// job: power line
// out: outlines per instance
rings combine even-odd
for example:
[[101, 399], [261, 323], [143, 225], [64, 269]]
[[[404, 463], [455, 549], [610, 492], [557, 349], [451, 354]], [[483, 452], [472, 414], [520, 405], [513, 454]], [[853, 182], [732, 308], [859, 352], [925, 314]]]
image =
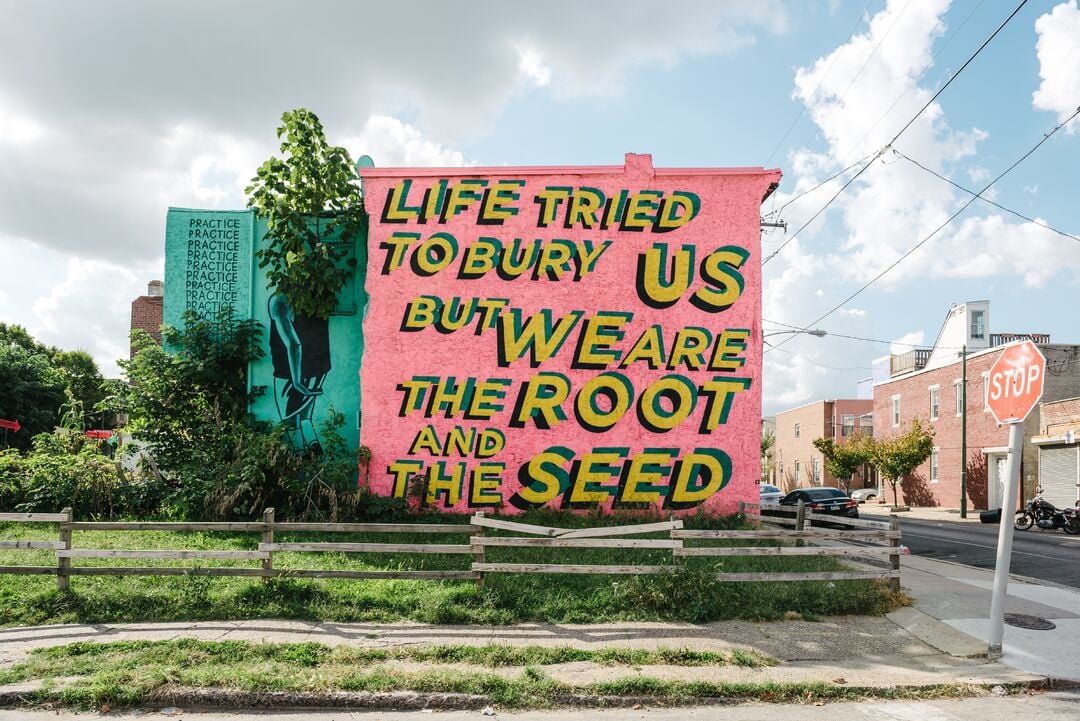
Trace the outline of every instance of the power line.
[[783, 349], [776, 349], [783, 353], [807, 361], [823, 368], [839, 371], [851, 371], [858, 370], [860, 371], [873, 370], [873, 367], [851, 367], [845, 368], [828, 365], [806, 356]]
[[861, 163], [871, 158], [875, 154], [872, 153], [867, 155], [822, 181], [811, 188], [795, 196], [787, 201], [777, 210], [771, 211], [770, 215], [782, 213], [787, 207], [801, 198], [814, 192], [826, 184], [839, 177]]
[[843, 54], [855, 32], [862, 23], [873, 0], [869, 0], [853, 26], [847, 38], [841, 46], [841, 50], [834, 56], [832, 61], [818, 82], [808, 101], [802, 104], [802, 108], [764, 163], [764, 167], [768, 167], [770, 162], [805, 113], [807, 107], [816, 97], [824, 81], [828, 76], [838, 60]]
[[892, 152], [932, 175], [962, 191], [978, 198], [989, 204], [1024, 220], [1044, 228], [1059, 235], [1080, 242], [1080, 237], [1055, 228], [1045, 223], [1002, 205], [988, 198], [984, 197], [927, 167], [903, 153], [893, 148]]
[[[1030, 149], [978, 192], [950, 217], [872, 279], [833, 308], [799, 330], [808, 330], [855, 298], [893, 269], [940, 232], [967, 209], [980, 196], [1032, 154], [1048, 140], [1078, 115], [1080, 115], [1080, 106], [1069, 117], [1046, 134]], [[787, 337], [773, 348], [777, 348], [791, 339]]]
[[[834, 333], [830, 331], [826, 331], [826, 335], [830, 337], [836, 337], [874, 343], [906, 346], [914, 348], [930, 348], [926, 343], [913, 343], [891, 340], [886, 340]], [[763, 318], [763, 321], [802, 332], [808, 330], [808, 328], [802, 328], [798, 326], [771, 320]], [[960, 350], [963, 346], [934, 346], [937, 348], [948, 350]], [[770, 345], [774, 349], [778, 349], [777, 346]]]
[[835, 112], [837, 108], [841, 106], [845, 97], [877, 52], [911, 4], [911, 0], [908, 0], [902, 9], [897, 13], [889, 27], [879, 40], [869, 55], [860, 67], [829, 112], [819, 125], [820, 128], [828, 121]]
[[837, 157], [843, 157], [855, 151], [861, 144], [893, 109], [915, 86], [922, 77], [926, 70], [930, 68], [936, 58], [960, 32], [977, 10], [981, 7], [985, 0], [980, 0], [957, 27], [953, 30], [928, 61], [907, 86], [903, 92], [896, 98], [885, 112], [880, 115], [874, 123], [847, 152], [841, 154]]
[[896, 134], [885, 146], [875, 153], [874, 158], [850, 178], [830, 200], [791, 236], [787, 239], [762, 261], [763, 266], [775, 257], [811, 223], [827, 209], [839, 196], [848, 187], [870, 167], [876, 159], [889, 149], [903, 134], [936, 100], [1012, 19], [1029, 0], [1021, 0], [1020, 4], [1012, 12], [998, 27], [950, 77], [927, 102]]

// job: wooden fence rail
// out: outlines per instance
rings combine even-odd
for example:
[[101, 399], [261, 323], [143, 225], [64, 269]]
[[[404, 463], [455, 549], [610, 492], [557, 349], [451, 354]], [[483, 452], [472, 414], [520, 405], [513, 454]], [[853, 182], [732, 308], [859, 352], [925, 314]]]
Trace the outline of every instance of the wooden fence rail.
[[[55, 551], [56, 566], [0, 566], [0, 574], [55, 575], [59, 589], [68, 589], [71, 576], [170, 576], [191, 575], [284, 578], [473, 580], [481, 586], [487, 573], [634, 575], [678, 572], [685, 558], [802, 558], [829, 557], [887, 562], [883, 569], [809, 572], [717, 572], [715, 577], [724, 582], [768, 581], [775, 582], [886, 579], [898, 590], [900, 542], [899, 524], [843, 518], [808, 512], [806, 508], [740, 503], [740, 510], [750, 519], [781, 528], [756, 530], [687, 530], [679, 519], [630, 525], [582, 528], [547, 527], [486, 517], [480, 512], [461, 524], [275, 522], [273, 509], [265, 510], [262, 522], [74, 522], [69, 508], [58, 514], [0, 514], [0, 522], [59, 524], [58, 541], [0, 541], [0, 550]], [[97, 531], [153, 531], [258, 533], [256, 550], [74, 548], [73, 533]], [[282, 569], [274, 566], [275, 553], [419, 554], [472, 556], [469, 569], [375, 570]], [[635, 553], [670, 552], [670, 563], [657, 563], [653, 554], [647, 563], [612, 564], [492, 562], [485, 557], [487, 548], [540, 549], [617, 549]], [[467, 537], [467, 543], [349, 542], [281, 541], [274, 534], [298, 532], [437, 535]], [[72, 566], [72, 559], [95, 559], [259, 561], [260, 567], [224, 566]], [[819, 529], [813, 525], [825, 521], [855, 526], [854, 530]], [[795, 518], [750, 514], [749, 509], [791, 512]], [[667, 535], [663, 538], [634, 538], [646, 534]], [[687, 545], [720, 541], [723, 545]]]

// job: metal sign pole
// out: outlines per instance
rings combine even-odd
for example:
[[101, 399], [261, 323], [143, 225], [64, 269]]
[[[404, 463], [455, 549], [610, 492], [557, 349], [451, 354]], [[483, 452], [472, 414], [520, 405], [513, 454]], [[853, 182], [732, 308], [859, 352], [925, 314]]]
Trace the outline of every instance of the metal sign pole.
[[1010, 425], [1005, 489], [1002, 505], [990, 617], [990, 623], [988, 639], [988, 658], [993, 659], [1000, 658], [1002, 651], [1005, 605], [1011, 558], [1015, 516], [1018, 492], [1024, 427], [1023, 420]]

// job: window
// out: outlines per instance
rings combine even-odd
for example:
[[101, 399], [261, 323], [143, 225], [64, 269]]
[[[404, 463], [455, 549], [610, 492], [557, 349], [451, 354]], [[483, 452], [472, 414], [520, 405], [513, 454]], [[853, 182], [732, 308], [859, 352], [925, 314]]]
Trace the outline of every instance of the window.
[[813, 476], [812, 481], [813, 485], [817, 485], [820, 486], [822, 482], [821, 473], [821, 459], [815, 458], [812, 462], [812, 470]]
[[989, 404], [988, 402], [989, 398], [988, 394], [989, 390], [989, 371], [981, 373], [984, 399], [983, 410], [985, 412], [989, 412]]
[[934, 421], [939, 418], [939, 386], [931, 386], [929, 390], [930, 392], [930, 420]]
[[800, 436], [800, 424], [796, 423], [794, 427], [795, 438], [799, 438]]
[[843, 414], [841, 417], [841, 437], [849, 437], [853, 435], [855, 430], [854, 424], [855, 420], [854, 414]]
[[892, 397], [892, 427], [899, 427], [900, 423], [900, 395], [896, 395]]
[[973, 339], [983, 339], [985, 334], [984, 323], [984, 311], [980, 310], [973, 310], [970, 314], [970, 337]]
[[964, 393], [963, 384], [961, 380], [954, 381], [955, 397], [955, 414], [960, 417], [963, 413], [964, 401]]
[[801, 480], [801, 474], [800, 461], [796, 460], [794, 463], [794, 481], [796, 485], [800, 484]]
[[930, 458], [930, 483], [937, 483], [939, 479], [938, 475], [939, 455], [939, 448], [933, 448]]
[[779, 461], [778, 466], [778, 472], [781, 479], [782, 479], [784, 471], [784, 468], [783, 461]]

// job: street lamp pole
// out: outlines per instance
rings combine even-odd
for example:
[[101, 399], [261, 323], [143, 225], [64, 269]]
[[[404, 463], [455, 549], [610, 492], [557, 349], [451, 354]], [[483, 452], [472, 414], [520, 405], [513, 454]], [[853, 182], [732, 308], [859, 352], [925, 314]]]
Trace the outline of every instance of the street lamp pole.
[[960, 519], [967, 519], [967, 390], [967, 360], [966, 343], [962, 350], [962, 367], [961, 400], [962, 407], [961, 418], [961, 480], [960, 489], [961, 493], [960, 504]]

